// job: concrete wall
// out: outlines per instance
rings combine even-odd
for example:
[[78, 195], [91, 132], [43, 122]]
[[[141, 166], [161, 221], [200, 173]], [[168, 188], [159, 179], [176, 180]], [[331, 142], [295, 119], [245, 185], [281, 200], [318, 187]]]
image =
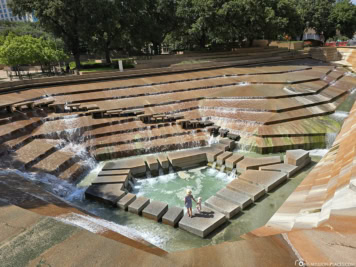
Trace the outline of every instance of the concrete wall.
[[295, 42], [284, 42], [274, 41], [270, 43], [270, 46], [275, 46], [281, 48], [290, 48], [292, 50], [303, 50], [304, 46], [304, 42], [303, 41]]
[[305, 48], [304, 51], [309, 53], [308, 54], [313, 58], [318, 60], [327, 61], [325, 62], [336, 61], [341, 60], [342, 58], [341, 54], [338, 52], [337, 48], [333, 47], [312, 47], [310, 48]]

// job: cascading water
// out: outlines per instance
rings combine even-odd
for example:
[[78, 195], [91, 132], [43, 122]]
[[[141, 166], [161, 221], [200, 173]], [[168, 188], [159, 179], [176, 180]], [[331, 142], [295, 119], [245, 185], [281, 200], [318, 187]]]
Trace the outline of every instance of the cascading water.
[[233, 179], [237, 178], [236, 169], [235, 167], [229, 175], [229, 179], [233, 180]]
[[337, 136], [337, 133], [326, 133], [325, 137], [326, 147], [328, 149], [330, 149], [332, 146]]
[[219, 143], [220, 137], [219, 135], [215, 137], [212, 135], [211, 135], [208, 142], [209, 147], [210, 145]]
[[227, 166], [223, 165], [222, 165], [220, 169], [220, 172], [224, 172], [225, 171], [225, 167]]
[[216, 169], [217, 162], [213, 162], [212, 167], [214, 169]]

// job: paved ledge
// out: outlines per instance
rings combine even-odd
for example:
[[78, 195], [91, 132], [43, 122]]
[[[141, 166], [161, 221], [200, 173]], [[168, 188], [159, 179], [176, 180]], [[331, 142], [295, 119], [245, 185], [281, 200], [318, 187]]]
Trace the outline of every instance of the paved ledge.
[[158, 201], [151, 201], [146, 208], [143, 209], [142, 214], [144, 217], [157, 221], [161, 221], [162, 218], [165, 213], [167, 212], [168, 208], [168, 204]]
[[179, 223], [179, 228], [187, 231], [191, 233], [204, 238], [205, 237], [221, 225], [227, 220], [224, 215], [216, 211], [211, 210], [203, 206], [201, 214], [195, 212], [193, 218], [190, 218], [186, 213], [182, 219]]
[[128, 211], [136, 214], [141, 215], [144, 208], [148, 206], [150, 202], [150, 199], [141, 196], [141, 197], [136, 198], [128, 207]]
[[184, 215], [184, 211], [182, 208], [174, 207], [169, 207], [167, 212], [166, 212], [162, 218], [162, 222], [173, 227], [175, 227], [179, 224], [178, 223]]
[[102, 184], [98, 185], [91, 185], [85, 192], [85, 198], [90, 199], [109, 204], [113, 206], [116, 206], [116, 204], [121, 198], [125, 196], [126, 193], [123, 191], [123, 184]]
[[270, 191], [282, 183], [287, 180], [287, 174], [282, 172], [270, 171], [247, 170], [246, 172], [242, 173], [239, 177], [239, 179], [241, 179], [247, 182], [261, 186], [268, 192]]
[[244, 159], [237, 163], [237, 167], [238, 167], [244, 170], [253, 169], [257, 169], [262, 166], [268, 165], [281, 163], [281, 158], [278, 156], [274, 156], [270, 157], [266, 157], [256, 158], [245, 157]]

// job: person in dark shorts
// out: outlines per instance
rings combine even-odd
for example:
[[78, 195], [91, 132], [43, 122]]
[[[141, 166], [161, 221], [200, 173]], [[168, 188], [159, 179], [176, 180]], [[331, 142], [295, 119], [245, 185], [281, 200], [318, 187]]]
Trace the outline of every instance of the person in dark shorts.
[[192, 191], [189, 189], [187, 189], [187, 195], [185, 197], [185, 205], [187, 209], [188, 215], [188, 216], [192, 218], [193, 217], [192, 212], [192, 201], [193, 199], [195, 203], [196, 201], [192, 195]]

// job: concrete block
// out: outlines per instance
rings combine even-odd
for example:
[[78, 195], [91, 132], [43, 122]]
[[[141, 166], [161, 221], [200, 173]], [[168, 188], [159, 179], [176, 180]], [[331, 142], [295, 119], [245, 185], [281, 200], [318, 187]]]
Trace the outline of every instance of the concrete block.
[[239, 177], [239, 179], [241, 179], [247, 182], [254, 184], [259, 185], [265, 188], [266, 192], [269, 192], [287, 179], [287, 174], [282, 172], [274, 171], [269, 171], [249, 170], [245, 171], [247, 172], [242, 173]]
[[232, 156], [233, 153], [231, 152], [224, 152], [224, 153], [217, 156], [217, 164], [221, 166], [225, 164], [225, 160], [231, 156]]
[[224, 144], [229, 146], [229, 150], [231, 151], [235, 149], [236, 145], [235, 141], [232, 140], [228, 138], [222, 138], [224, 139], [220, 139], [219, 142], [220, 144]]
[[158, 201], [153, 201], [149, 203], [149, 205], [145, 208], [143, 209], [142, 214], [144, 217], [157, 221], [157, 222], [161, 220], [164, 214], [167, 212], [168, 208], [168, 204]]
[[125, 188], [126, 187], [127, 187], [129, 179], [128, 180], [128, 175], [119, 175], [117, 176], [99, 176], [91, 183], [94, 184], [123, 184]]
[[141, 157], [137, 157], [139, 158], [132, 158], [122, 159], [114, 162], [110, 162], [105, 165], [103, 169], [104, 170], [117, 170], [130, 169], [133, 176], [138, 177], [142, 177], [146, 175], [146, 171], [147, 169], [146, 164], [143, 158]]
[[211, 148], [222, 150], [225, 151], [229, 151], [230, 148], [229, 145], [218, 143], [220, 144], [213, 144], [212, 143]]
[[157, 157], [159, 163], [161, 167], [164, 171], [168, 171], [169, 169], [169, 162], [167, 154], [159, 154]]
[[236, 168], [236, 164], [240, 161], [244, 159], [244, 156], [239, 154], [234, 153], [233, 155], [225, 160], [225, 164], [226, 168], [230, 169], [231, 170], [235, 168]]
[[253, 184], [243, 181], [239, 179], [235, 179], [227, 185], [227, 187], [228, 189], [242, 193], [250, 197], [251, 197], [252, 201], [256, 201], [257, 200], [265, 194], [266, 192], [265, 188], [262, 187], [258, 185]]
[[118, 201], [125, 196], [126, 192], [122, 191], [123, 184], [103, 184], [99, 185], [91, 185], [85, 192], [85, 198], [94, 200], [115, 206]]
[[244, 159], [237, 163], [237, 167], [244, 170], [253, 169], [257, 170], [260, 168], [259, 167], [268, 165], [277, 164], [281, 163], [281, 158], [278, 156], [273, 156], [271, 157], [267, 157], [255, 158], [245, 157]]
[[141, 215], [144, 208], [145, 208], [149, 205], [150, 201], [151, 200], [145, 197], [141, 196], [142, 197], [137, 197], [128, 207], [128, 211], [136, 214]]
[[135, 200], [136, 200], [136, 195], [134, 194], [129, 193], [127, 194], [117, 202], [117, 206], [122, 209], [125, 210], [127, 210], [129, 205]]
[[128, 175], [130, 179], [131, 177], [131, 170], [129, 169], [123, 169], [119, 170], [103, 170], [100, 172], [99, 172], [98, 176], [113, 176], [124, 175]]
[[264, 171], [279, 171], [287, 174], [287, 178], [289, 178], [295, 174], [297, 172], [298, 168], [297, 166], [283, 163], [281, 164], [277, 164], [264, 166], [259, 168], [259, 170]]
[[157, 159], [155, 159], [157, 158], [153, 156], [149, 156], [145, 158], [145, 160], [147, 164], [148, 168], [153, 176], [157, 176], [158, 174], [159, 164]]
[[163, 215], [162, 220], [163, 223], [171, 226], [175, 227], [179, 224], [178, 223], [184, 215], [184, 211], [182, 208], [176, 207], [169, 207], [167, 212]]
[[233, 203], [226, 200], [220, 198], [216, 196], [213, 196], [204, 202], [204, 203], [207, 207], [217, 211], [223, 214], [229, 219], [233, 217], [240, 212], [241, 208], [241, 207]]
[[286, 164], [292, 164], [290, 165], [300, 166], [302, 162], [304, 162], [305, 159], [309, 157], [309, 152], [301, 149], [297, 149], [295, 150], [288, 150], [286, 153]]
[[182, 218], [179, 223], [179, 228], [180, 228], [203, 238], [213, 231], [221, 225], [227, 221], [226, 216], [216, 211], [214, 211], [206, 207], [203, 207], [201, 214], [195, 213], [192, 219], [186, 213]]
[[217, 196], [230, 202], [234, 203], [238, 205], [243, 209], [244, 209], [248, 206], [253, 203], [252, 199], [248, 196], [245, 194], [235, 191], [231, 190], [227, 188], [223, 188], [216, 193], [216, 197]]
[[224, 153], [224, 151], [219, 149], [213, 149], [213, 148], [209, 150], [206, 153], [207, 157], [207, 161], [210, 163], [212, 163], [216, 161], [217, 157], [218, 156], [223, 153]]

